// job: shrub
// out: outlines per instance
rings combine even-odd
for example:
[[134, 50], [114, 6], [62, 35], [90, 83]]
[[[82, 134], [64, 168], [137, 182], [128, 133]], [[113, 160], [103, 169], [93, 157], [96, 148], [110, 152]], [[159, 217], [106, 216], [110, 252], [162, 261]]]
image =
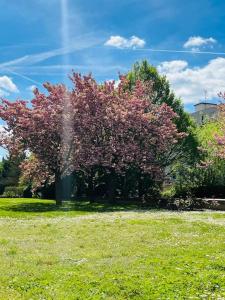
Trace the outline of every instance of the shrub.
[[16, 198], [25, 196], [24, 195], [24, 193], [25, 187], [21, 186], [17, 187], [18, 186], [8, 186], [7, 188], [6, 186], [3, 194], [3, 197], [12, 198]]
[[176, 210], [187, 210], [206, 209], [214, 208], [218, 205], [217, 201], [212, 201], [208, 202], [207, 200], [189, 196], [191, 197], [181, 198], [170, 199], [167, 201], [166, 208]]

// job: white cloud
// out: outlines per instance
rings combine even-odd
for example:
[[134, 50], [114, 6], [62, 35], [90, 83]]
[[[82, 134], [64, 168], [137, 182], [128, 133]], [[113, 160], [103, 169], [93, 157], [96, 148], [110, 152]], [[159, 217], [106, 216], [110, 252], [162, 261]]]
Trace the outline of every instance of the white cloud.
[[161, 64], [160, 64], [158, 68], [161, 73], [165, 73], [172, 72], [172, 73], [177, 72], [182, 70], [188, 66], [188, 63], [186, 61], [180, 60], [175, 60], [173, 61], [166, 61]]
[[19, 92], [18, 88], [17, 87], [10, 77], [4, 75], [0, 77], [0, 96], [6, 96], [10, 94], [8, 93], [15, 93]]
[[177, 96], [181, 97], [185, 103], [195, 103], [201, 100], [204, 96], [204, 90], [207, 90], [208, 95], [209, 99], [217, 97], [220, 91], [225, 91], [225, 58], [219, 57], [208, 62], [208, 64], [202, 67], [188, 67], [188, 63], [185, 61], [166, 61], [161, 63], [158, 67], [159, 72], [166, 75], [171, 84], [171, 86], [174, 90]]
[[106, 46], [110, 46], [118, 48], [143, 48], [145, 45], [145, 41], [142, 39], [136, 36], [133, 36], [128, 39], [118, 35], [116, 36], [110, 36], [110, 38], [106, 41], [104, 45]]
[[199, 47], [206, 46], [211, 46], [211, 47], [217, 42], [214, 38], [210, 37], [208, 38], [204, 38], [200, 36], [191, 36], [193, 37], [189, 37], [189, 39], [184, 43], [183, 47], [186, 48], [190, 49], [194, 51], [199, 51]]
[[106, 82], [114, 82], [114, 86], [117, 88], [119, 85], [121, 81], [120, 80], [120, 79], [115, 80], [113, 79], [108, 79], [110, 80], [106, 80]]

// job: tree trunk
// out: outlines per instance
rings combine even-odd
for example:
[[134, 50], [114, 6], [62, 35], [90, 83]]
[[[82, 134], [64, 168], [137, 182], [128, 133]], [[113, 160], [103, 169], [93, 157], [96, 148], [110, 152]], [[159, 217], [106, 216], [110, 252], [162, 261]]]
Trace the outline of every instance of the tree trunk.
[[72, 193], [73, 187], [73, 179], [72, 175], [66, 176], [62, 178], [60, 173], [57, 173], [55, 177], [55, 189], [56, 201], [57, 205], [61, 205], [63, 201], [67, 201], [71, 200]]
[[63, 200], [63, 185], [61, 176], [58, 172], [55, 176], [55, 193], [56, 203], [57, 205], [61, 205]]
[[110, 204], [115, 204], [116, 202], [116, 177], [114, 171], [113, 171], [109, 174], [108, 179], [108, 190], [107, 192], [108, 196], [108, 200]]
[[139, 176], [138, 183], [138, 195], [139, 201], [143, 202], [144, 194], [145, 194], [144, 185], [144, 178], [141, 176]]
[[127, 180], [127, 174], [125, 174], [123, 178], [122, 189], [122, 193], [121, 197], [122, 195], [122, 200], [123, 200], [127, 201], [129, 197], [128, 194], [129, 196], [129, 192]]
[[92, 170], [88, 176], [88, 186], [87, 193], [90, 203], [93, 203], [94, 201], [94, 190], [93, 175], [94, 177]]

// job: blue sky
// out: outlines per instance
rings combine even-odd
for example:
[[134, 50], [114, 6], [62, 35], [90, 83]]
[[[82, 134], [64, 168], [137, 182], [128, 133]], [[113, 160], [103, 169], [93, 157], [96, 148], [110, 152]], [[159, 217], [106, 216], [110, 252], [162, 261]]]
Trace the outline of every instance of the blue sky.
[[31, 89], [35, 86], [41, 88], [41, 84], [46, 81], [57, 83], [63, 81], [68, 82], [67, 75], [72, 69], [84, 73], [92, 72], [98, 81], [117, 79], [118, 72], [125, 73], [135, 61], [146, 59], [158, 68], [160, 72], [167, 75], [176, 94], [182, 97], [185, 107], [190, 112], [193, 108], [193, 104], [204, 97], [204, 90], [207, 90], [208, 98], [216, 101], [218, 91], [225, 90], [225, 0], [191, 0], [187, 1], [171, 0], [81, 0], [18, 0], [14, 1], [0, 0], [0, 95], [13, 100], [18, 99], [32, 99]]

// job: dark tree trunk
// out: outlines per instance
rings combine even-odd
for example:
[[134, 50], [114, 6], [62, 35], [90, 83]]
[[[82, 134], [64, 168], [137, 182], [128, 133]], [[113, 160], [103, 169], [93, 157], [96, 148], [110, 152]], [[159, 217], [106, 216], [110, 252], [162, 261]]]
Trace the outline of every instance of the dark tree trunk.
[[127, 179], [127, 174], [125, 174], [123, 178], [122, 190], [122, 194], [121, 197], [122, 195], [122, 200], [123, 200], [127, 201], [129, 197], [129, 189]]
[[57, 205], [61, 205], [63, 201], [66, 201], [71, 200], [72, 191], [73, 187], [73, 179], [72, 175], [62, 178], [60, 173], [57, 173], [55, 177], [55, 189], [56, 201]]
[[115, 204], [116, 202], [116, 175], [114, 171], [113, 171], [109, 174], [108, 179], [108, 190], [107, 192], [108, 196], [108, 200], [110, 204]]
[[138, 181], [138, 195], [139, 201], [143, 202], [144, 195], [145, 193], [144, 183], [144, 179], [140, 174]]
[[55, 176], [55, 193], [56, 203], [57, 205], [61, 205], [63, 200], [63, 185], [61, 176], [58, 172]]
[[93, 177], [94, 175], [92, 171], [91, 171], [88, 177], [88, 185], [87, 194], [90, 202], [92, 203], [94, 200], [94, 188]]

